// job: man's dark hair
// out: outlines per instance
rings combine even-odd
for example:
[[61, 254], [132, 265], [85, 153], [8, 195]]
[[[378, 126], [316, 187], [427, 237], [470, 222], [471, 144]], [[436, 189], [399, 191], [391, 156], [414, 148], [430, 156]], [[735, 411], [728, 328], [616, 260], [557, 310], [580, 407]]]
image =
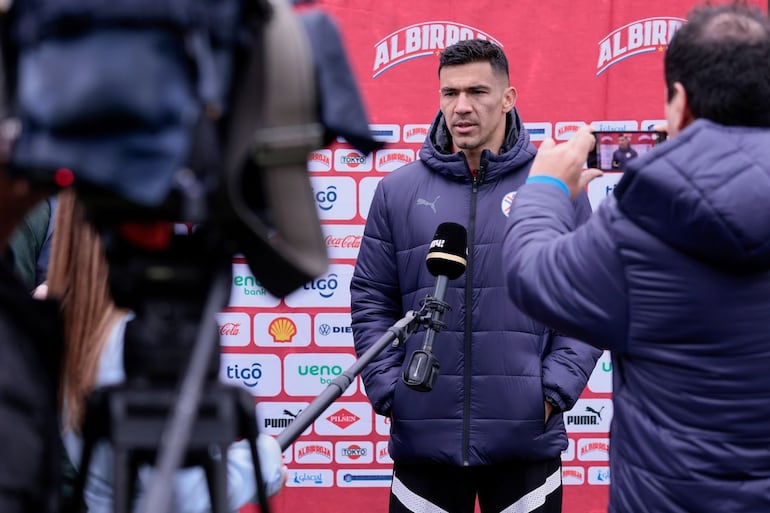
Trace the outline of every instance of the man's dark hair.
[[502, 49], [497, 45], [489, 41], [480, 39], [469, 39], [460, 41], [445, 48], [441, 54], [438, 71], [439, 75], [443, 67], [448, 66], [462, 65], [477, 62], [489, 62], [494, 72], [503, 74], [507, 80], [509, 71], [508, 65], [508, 61]]
[[723, 125], [770, 127], [770, 23], [765, 15], [759, 9], [737, 2], [730, 5], [696, 7], [688, 16], [688, 21], [673, 35], [665, 56], [665, 77], [669, 102], [674, 94], [674, 83], [680, 82], [685, 89], [692, 114], [696, 118], [705, 118]]

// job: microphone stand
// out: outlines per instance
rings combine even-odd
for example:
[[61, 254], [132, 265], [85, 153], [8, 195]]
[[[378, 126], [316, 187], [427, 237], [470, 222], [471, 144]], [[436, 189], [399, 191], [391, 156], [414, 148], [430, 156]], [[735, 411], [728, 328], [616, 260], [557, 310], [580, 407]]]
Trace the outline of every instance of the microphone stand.
[[418, 312], [408, 311], [406, 315], [395, 323], [352, 365], [330, 383], [323, 392], [314, 399], [276, 438], [282, 451], [289, 447], [313, 421], [321, 415], [326, 408], [342, 395], [358, 374], [382, 351], [389, 345], [396, 347], [402, 345], [409, 336], [414, 333], [419, 325], [428, 322], [430, 318], [424, 312], [424, 308]]

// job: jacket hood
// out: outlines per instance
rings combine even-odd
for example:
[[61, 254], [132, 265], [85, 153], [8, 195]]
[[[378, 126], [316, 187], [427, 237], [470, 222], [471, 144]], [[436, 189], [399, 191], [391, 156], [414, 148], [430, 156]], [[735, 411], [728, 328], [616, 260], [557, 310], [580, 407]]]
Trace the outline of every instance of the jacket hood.
[[[515, 108], [506, 115], [506, 137], [499, 155], [487, 150], [482, 154], [481, 165], [485, 167], [484, 181], [495, 179], [501, 175], [531, 164], [532, 159], [536, 152], [536, 148], [530, 143], [530, 137]], [[439, 110], [432, 123], [427, 136], [419, 152], [420, 160], [431, 170], [454, 180], [471, 182], [473, 178], [463, 152], [453, 152], [452, 138], [446, 125], [444, 116]]]
[[700, 260], [736, 271], [756, 271], [770, 268], [770, 153], [770, 129], [747, 127], [727, 127], [702, 119], [696, 121], [675, 138], [630, 162], [615, 191], [619, 207], [633, 222], [670, 245]]

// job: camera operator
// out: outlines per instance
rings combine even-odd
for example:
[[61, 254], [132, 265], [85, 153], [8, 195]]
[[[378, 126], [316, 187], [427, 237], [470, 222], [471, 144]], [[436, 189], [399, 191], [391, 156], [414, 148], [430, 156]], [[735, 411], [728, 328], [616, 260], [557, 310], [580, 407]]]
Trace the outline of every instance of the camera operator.
[[9, 251], [9, 239], [18, 225], [32, 208], [47, 196], [45, 192], [34, 190], [27, 181], [7, 176], [5, 165], [0, 165], [0, 285], [0, 453], [3, 459], [0, 468], [0, 510], [4, 513], [30, 512], [53, 513], [59, 511], [59, 478], [60, 458], [57, 410], [57, 390], [61, 349], [61, 332], [57, 306], [53, 302], [35, 300], [14, 272]]
[[614, 415], [612, 422], [610, 512], [770, 512], [770, 342], [767, 337], [770, 314], [770, 125], [770, 26], [766, 14], [740, 4], [697, 7], [671, 41], [665, 56], [666, 120], [671, 139], [629, 163], [616, 189], [586, 224], [578, 227], [569, 199], [600, 171], [581, 169], [594, 140], [589, 127], [582, 128], [570, 141], [557, 147], [552, 139], [543, 142], [529, 174], [552, 180], [525, 185], [516, 196], [503, 249], [510, 296], [525, 312], [565, 333], [612, 351], [614, 379]]
[[[96, 387], [122, 382], [125, 378], [123, 359], [125, 325], [134, 317], [130, 311], [117, 307], [112, 301], [108, 285], [108, 266], [98, 234], [86, 220], [83, 207], [77, 202], [72, 190], [60, 192], [49, 278], [49, 292], [52, 297], [61, 298], [66, 346], [61, 391], [63, 398], [63, 439], [66, 450], [75, 467], [79, 467], [83, 441], [80, 431], [83, 421], [86, 397]], [[96, 449], [89, 468], [85, 498], [89, 513], [113, 512], [114, 483], [112, 449], [105, 443]], [[250, 449], [245, 440], [231, 445], [228, 451], [227, 492], [229, 508], [234, 511], [257, 497]], [[178, 471], [173, 484], [176, 494], [175, 512], [205, 512], [210, 510], [209, 491], [202, 468], [189, 468]], [[286, 480], [286, 470], [282, 462], [280, 448], [273, 437], [261, 434], [257, 441], [263, 477], [268, 495], [276, 494]], [[148, 466], [139, 470], [139, 494], [152, 477], [152, 471]]]

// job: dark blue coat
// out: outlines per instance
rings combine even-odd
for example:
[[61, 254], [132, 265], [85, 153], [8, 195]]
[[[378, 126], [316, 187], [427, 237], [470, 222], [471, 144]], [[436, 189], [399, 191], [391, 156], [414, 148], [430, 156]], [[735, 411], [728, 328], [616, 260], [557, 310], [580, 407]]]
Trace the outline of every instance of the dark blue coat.
[[656, 149], [631, 162], [617, 188], [586, 224], [576, 230], [575, 216], [562, 190], [547, 184], [527, 184], [517, 195], [504, 248], [504, 258], [511, 294], [523, 309], [555, 328], [613, 352], [614, 410], [611, 438], [611, 512], [770, 512], [770, 221], [770, 130], [727, 127], [700, 120]]
[[[508, 116], [508, 138], [500, 155], [484, 152], [478, 179], [474, 180], [462, 153], [452, 153], [443, 118], [439, 113], [421, 150], [419, 160], [406, 165], [382, 179], [374, 195], [351, 286], [353, 331], [356, 351], [361, 356], [397, 320], [411, 310], [418, 310], [422, 299], [432, 293], [436, 280], [427, 270], [425, 260], [431, 240], [440, 222], [456, 222], [468, 228], [468, 263], [465, 274], [449, 283], [445, 300], [453, 307], [444, 317], [447, 327], [438, 334], [432, 347], [440, 365], [439, 376], [432, 392], [417, 392], [405, 386], [400, 378], [411, 353], [422, 346], [424, 330], [410, 336], [405, 347], [387, 349], [362, 372], [366, 393], [378, 413], [392, 416], [390, 454], [396, 462], [431, 462], [455, 465], [479, 465], [558, 456], [568, 443], [561, 414], [544, 423], [544, 399], [547, 395], [564, 409], [570, 409], [581, 393], [601, 351], [577, 341], [553, 335], [541, 324], [520, 312], [508, 298], [501, 259], [501, 246], [511, 195], [524, 183], [536, 151], [517, 115]], [[578, 217], [585, 219], [591, 214], [587, 199], [582, 197], [576, 210]]]

